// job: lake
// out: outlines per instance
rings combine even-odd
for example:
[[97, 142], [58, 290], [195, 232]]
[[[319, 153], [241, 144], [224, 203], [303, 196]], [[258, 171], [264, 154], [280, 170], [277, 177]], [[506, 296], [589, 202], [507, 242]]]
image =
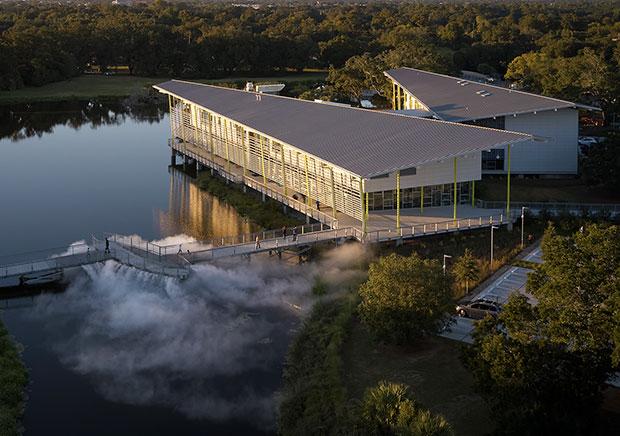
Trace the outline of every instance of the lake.
[[[278, 390], [281, 384], [282, 361], [301, 314], [295, 307], [309, 307], [307, 296], [315, 267], [294, 267], [268, 258], [217, 265], [200, 265], [186, 282], [146, 274], [111, 262], [68, 272], [62, 292], [0, 301], [2, 320], [24, 349], [23, 356], [31, 377], [24, 422], [27, 435], [125, 435], [270, 434], [274, 432]], [[144, 239], [178, 241], [246, 233], [258, 229], [230, 207], [197, 188], [190, 177], [169, 166], [171, 153], [166, 144], [170, 132], [167, 114], [159, 105], [151, 103], [136, 107], [123, 103], [93, 101], [0, 107], [0, 256], [52, 247], [62, 252], [69, 244], [108, 232], [139, 235]]]

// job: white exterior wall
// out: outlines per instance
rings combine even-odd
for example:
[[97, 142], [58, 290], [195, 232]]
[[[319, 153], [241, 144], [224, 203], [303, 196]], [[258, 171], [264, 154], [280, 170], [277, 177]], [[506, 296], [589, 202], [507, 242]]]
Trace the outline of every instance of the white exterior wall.
[[[578, 110], [569, 108], [556, 111], [548, 111], [505, 117], [505, 130], [527, 133], [545, 138], [547, 142], [528, 141], [514, 145], [511, 150], [511, 172], [517, 174], [576, 174], [578, 170]], [[504, 173], [507, 171], [485, 171], [485, 173]], [[508, 162], [505, 159], [505, 169]]]
[[[401, 189], [413, 187], [425, 186], [454, 183], [454, 175], [453, 158], [449, 158], [442, 161], [418, 167], [415, 175], [400, 176], [400, 185]], [[481, 179], [481, 152], [475, 152], [457, 158], [457, 182], [462, 182]], [[375, 192], [396, 189], [396, 178], [395, 173], [391, 173], [388, 178], [382, 178], [365, 180], [365, 192]]]

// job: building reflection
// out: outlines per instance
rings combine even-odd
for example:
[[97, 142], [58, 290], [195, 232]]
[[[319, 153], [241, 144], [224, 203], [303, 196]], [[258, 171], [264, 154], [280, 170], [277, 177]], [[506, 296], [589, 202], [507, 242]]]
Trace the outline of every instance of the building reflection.
[[191, 178], [177, 168], [169, 167], [169, 194], [168, 211], [159, 211], [156, 223], [159, 227], [159, 233], [164, 236], [171, 236], [179, 234], [185, 234], [200, 240], [223, 236], [229, 236], [252, 232], [258, 230], [258, 226], [251, 223], [245, 218], [240, 216], [234, 208], [218, 199], [209, 193], [198, 188]]

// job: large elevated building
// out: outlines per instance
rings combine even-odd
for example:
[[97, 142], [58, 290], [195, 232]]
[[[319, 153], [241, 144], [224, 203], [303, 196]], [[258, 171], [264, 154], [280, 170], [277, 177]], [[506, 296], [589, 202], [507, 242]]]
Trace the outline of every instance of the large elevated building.
[[[511, 172], [522, 174], [576, 174], [578, 169], [578, 109], [599, 110], [571, 102], [430, 72], [409, 68], [396, 68], [384, 73], [393, 82], [393, 109], [420, 116], [426, 116], [441, 120], [527, 133], [539, 138], [520, 145], [512, 155]], [[481, 166], [483, 173], [502, 174], [508, 173], [506, 146], [497, 146], [483, 152]]]
[[317, 208], [334, 216], [341, 212], [365, 227], [369, 210], [396, 210], [397, 220], [401, 209], [440, 206], [453, 206], [456, 219], [457, 205], [473, 201], [472, 184], [481, 178], [481, 154], [484, 150], [501, 148], [509, 151], [512, 145], [532, 139], [530, 135], [481, 127], [361, 109], [337, 106], [283, 97], [173, 80], [154, 86], [157, 90], [169, 96], [172, 143], [188, 144], [192, 155], [206, 165], [228, 171], [234, 168], [241, 169], [243, 182], [253, 187], [257, 184], [274, 187], [287, 198], [295, 198], [313, 209]]

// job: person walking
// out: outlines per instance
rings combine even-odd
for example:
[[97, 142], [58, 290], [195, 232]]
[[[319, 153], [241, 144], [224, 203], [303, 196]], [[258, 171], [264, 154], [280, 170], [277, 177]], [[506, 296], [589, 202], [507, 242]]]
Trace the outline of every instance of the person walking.
[[284, 225], [282, 228], [282, 232], [283, 240], [286, 241], [286, 228]]
[[255, 241], [255, 250], [257, 250], [261, 248], [259, 236], [257, 234]]
[[110, 252], [109, 244], [109, 240], [106, 236], [105, 241], [105, 249], [104, 253], [107, 254], [111, 253]]
[[294, 227], [292, 230], [292, 239], [294, 243], [297, 239], [297, 227]]

